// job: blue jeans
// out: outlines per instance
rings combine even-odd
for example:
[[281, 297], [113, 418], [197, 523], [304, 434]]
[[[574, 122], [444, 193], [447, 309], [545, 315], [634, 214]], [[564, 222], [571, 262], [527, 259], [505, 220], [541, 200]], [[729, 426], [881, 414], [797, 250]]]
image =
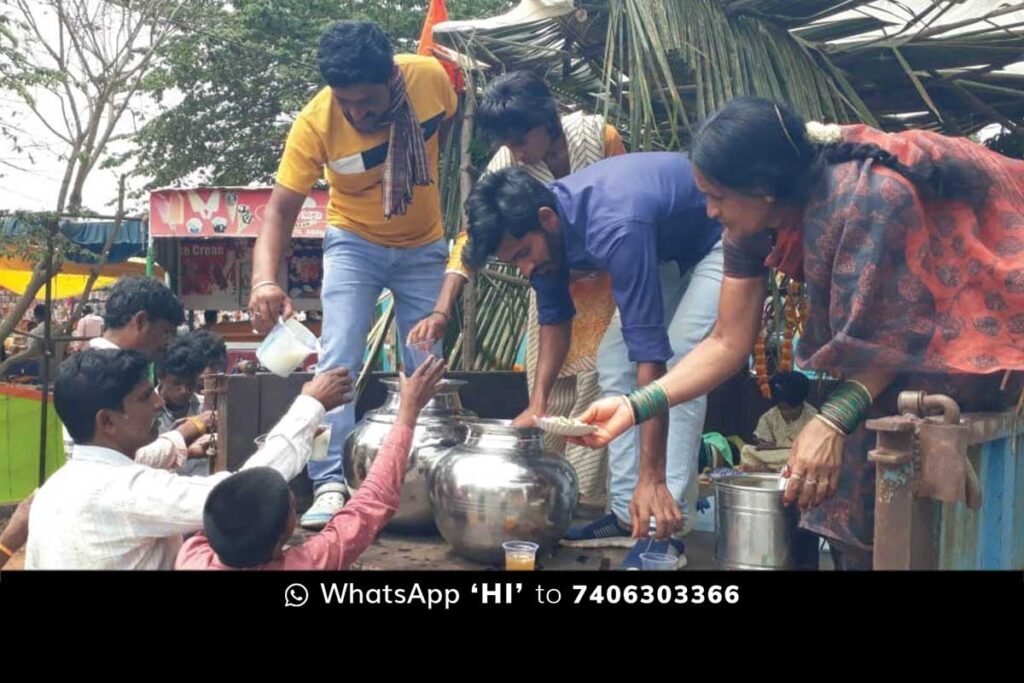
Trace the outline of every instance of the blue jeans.
[[[363, 365], [367, 339], [372, 323], [376, 303], [383, 289], [391, 290], [395, 300], [399, 337], [402, 341], [403, 361], [408, 368], [413, 366], [404, 342], [411, 328], [434, 308], [441, 286], [448, 255], [447, 242], [442, 238], [424, 246], [412, 248], [394, 248], [377, 245], [349, 231], [332, 227], [324, 237], [322, 300], [323, 316], [321, 340], [322, 350], [317, 371], [346, 366], [355, 380]], [[342, 459], [343, 444], [354, 427], [355, 405], [347, 405], [328, 413], [325, 419], [332, 429], [327, 459], [308, 463], [308, 472], [315, 488], [330, 482], [344, 482]], [[433, 353], [439, 354], [443, 351], [439, 341]]]
[[[720, 241], [707, 256], [687, 272], [680, 274], [675, 262], [662, 263], [659, 269], [668, 335], [674, 354], [668, 365], [669, 369], [709, 334], [717, 318], [720, 287], [723, 275], [723, 249]], [[667, 487], [687, 517], [684, 532], [693, 526], [695, 515], [687, 513], [687, 504], [696, 502], [699, 453], [707, 405], [706, 396], [677, 405], [670, 409], [666, 465]], [[609, 499], [611, 511], [623, 522], [630, 523], [629, 506], [637, 481], [640, 428], [633, 428], [609, 444]], [[627, 349], [621, 331], [620, 316], [616, 314], [598, 349], [597, 366], [602, 396], [627, 394], [636, 387], [636, 364], [629, 361]]]

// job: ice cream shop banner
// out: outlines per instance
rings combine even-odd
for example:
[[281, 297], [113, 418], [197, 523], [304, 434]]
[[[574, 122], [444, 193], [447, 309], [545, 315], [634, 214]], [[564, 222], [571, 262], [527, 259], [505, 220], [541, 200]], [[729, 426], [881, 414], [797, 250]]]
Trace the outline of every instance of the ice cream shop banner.
[[[193, 238], [197, 237], [244, 238], [255, 238], [261, 229], [271, 194], [271, 187], [258, 188], [220, 188], [164, 189], [152, 192], [150, 196], [150, 229], [153, 237], [161, 238], [172, 237]], [[293, 238], [322, 238], [327, 227], [328, 191], [314, 190], [306, 200], [298, 217], [293, 234]]]
[[[179, 257], [178, 293], [188, 309], [240, 310], [247, 307], [251, 283], [253, 241], [226, 239], [183, 239], [177, 242]], [[322, 258], [321, 241], [312, 239], [293, 239], [278, 277], [279, 282], [287, 282], [288, 291], [297, 310], [320, 310], [320, 287], [322, 279]]]

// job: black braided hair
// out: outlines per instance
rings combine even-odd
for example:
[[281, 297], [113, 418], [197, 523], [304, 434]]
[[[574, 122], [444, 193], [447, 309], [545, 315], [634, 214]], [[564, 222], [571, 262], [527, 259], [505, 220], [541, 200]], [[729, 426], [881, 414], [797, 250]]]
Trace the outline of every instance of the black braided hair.
[[911, 181], [924, 197], [936, 199], [965, 200], [974, 203], [983, 199], [987, 192], [987, 186], [978, 181], [982, 177], [971, 168], [963, 164], [922, 160], [914, 166], [908, 166], [900, 162], [896, 156], [874, 144], [858, 143], [839, 143], [826, 145], [820, 147], [819, 156], [825, 163], [830, 165], [861, 160], [871, 160], [895, 171]]
[[769, 194], [783, 200], [804, 200], [821, 179], [826, 166], [855, 161], [872, 161], [890, 168], [911, 181], [924, 198], [965, 200], [977, 205], [987, 194], [987, 185], [982, 174], [970, 165], [955, 160], [941, 161], [922, 160], [913, 166], [904, 165], [892, 154], [873, 144], [845, 142], [821, 145], [808, 140], [805, 121], [788, 107], [760, 97], [741, 97], [732, 101], [704, 122], [694, 139], [691, 154], [691, 161], [708, 177], [730, 188], [755, 194]]

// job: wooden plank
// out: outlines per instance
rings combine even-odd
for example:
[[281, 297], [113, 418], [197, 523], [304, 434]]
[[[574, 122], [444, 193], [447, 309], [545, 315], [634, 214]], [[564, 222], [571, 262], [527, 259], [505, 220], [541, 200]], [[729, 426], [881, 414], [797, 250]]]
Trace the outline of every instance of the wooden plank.
[[260, 382], [260, 401], [258, 411], [258, 424], [262, 434], [269, 432], [288, 410], [294, 400], [300, 393], [303, 385], [313, 377], [312, 373], [295, 373], [286, 378], [282, 378], [271, 374], [257, 374]]
[[1024, 539], [1018, 531], [1024, 520], [1024, 456], [1014, 456], [1009, 447], [1010, 441], [1007, 437], [972, 445], [968, 452], [971, 463], [979, 474], [983, 493], [983, 508], [978, 511], [969, 510], [962, 504], [943, 504], [941, 540], [940, 569], [967, 570], [991, 569], [1008, 570], [1024, 568]]
[[1005, 478], [1008, 464], [1008, 439], [985, 442], [982, 447], [983, 456], [982, 469], [979, 473], [983, 494], [982, 514], [979, 537], [980, 553], [980, 561], [977, 569], [1009, 569], [1004, 566], [1003, 537], [1004, 520], [1010, 522], [1005, 517], [1008, 506], [1012, 506], [1013, 494]]
[[[260, 400], [258, 411], [254, 414], [258, 416], [259, 434], [267, 434], [286, 413], [295, 399], [301, 392], [303, 385], [313, 377], [313, 373], [294, 373], [285, 379], [271, 374], [259, 374], [260, 388], [259, 392]], [[313, 486], [304, 467], [299, 475], [289, 483], [296, 500], [297, 509], [303, 513], [313, 502]]]
[[[942, 507], [942, 526], [940, 538], [939, 564], [937, 568], [941, 570], [973, 570], [978, 568], [978, 544], [980, 517], [980, 511], [971, 510], [961, 503], [944, 503]], [[976, 472], [980, 470], [980, 465], [982, 458], [980, 445], [975, 445], [968, 448], [968, 457]]]
[[1010, 564], [1013, 569], [1024, 570], [1024, 535], [1021, 531], [1024, 527], [1024, 449], [1020, 448], [1018, 443], [1017, 453], [1010, 451], [1010, 455], [1015, 459], [1014, 474], [1014, 481], [1008, 484], [1009, 490], [1013, 492], [1013, 509], [1011, 518], [1007, 522], [1006, 532], [1012, 540], [1012, 548], [1010, 552]]
[[525, 372], [450, 372], [445, 377], [468, 382], [460, 391], [460, 397], [465, 407], [485, 419], [512, 419], [525, 410], [529, 402], [529, 396]]
[[258, 377], [245, 375], [224, 376], [223, 393], [218, 394], [216, 398], [218, 417], [218, 449], [213, 471], [237, 470], [254, 452], [254, 438], [260, 434], [258, 422], [252, 417], [258, 415], [259, 397], [259, 386]]

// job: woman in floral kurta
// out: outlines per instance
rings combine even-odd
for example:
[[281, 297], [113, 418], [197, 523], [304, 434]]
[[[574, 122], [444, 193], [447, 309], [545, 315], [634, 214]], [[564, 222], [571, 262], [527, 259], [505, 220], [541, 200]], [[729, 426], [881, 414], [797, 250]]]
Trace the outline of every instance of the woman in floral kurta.
[[[1013, 403], [1021, 390], [1020, 370], [1024, 370], [1024, 162], [1008, 159], [968, 140], [918, 130], [889, 134], [861, 125], [840, 127], [806, 123], [785, 107], [760, 98], [740, 98], [709, 119], [696, 138], [691, 157], [711, 215], [726, 227], [725, 277], [718, 323], [710, 338], [674, 367], [662, 383], [672, 404], [700, 395], [728, 378], [749, 354], [759, 325], [766, 270], [771, 266], [805, 283], [810, 313], [798, 351], [802, 367], [828, 372], [864, 389], [872, 401], [849, 430], [836, 429], [825, 419], [812, 420], [794, 443], [787, 500], [803, 508], [802, 527], [826, 537], [841, 551], [842, 567], [870, 567], [874, 502], [874, 467], [866, 457], [873, 440], [862, 419], [896, 412], [897, 393], [911, 388], [953, 395], [965, 410], [996, 410]], [[631, 425], [630, 405], [617, 397], [596, 403], [583, 418], [600, 426], [597, 434], [584, 440], [598, 446]]]

